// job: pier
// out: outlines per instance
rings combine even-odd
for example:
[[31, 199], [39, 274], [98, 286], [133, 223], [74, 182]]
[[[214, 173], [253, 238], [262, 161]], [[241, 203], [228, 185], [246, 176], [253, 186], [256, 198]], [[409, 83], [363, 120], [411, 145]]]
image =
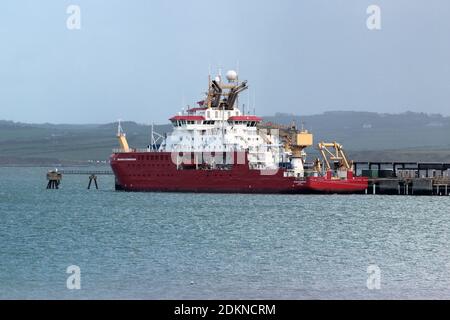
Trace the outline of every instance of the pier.
[[64, 175], [113, 175], [113, 172], [110, 170], [60, 170], [59, 172]]
[[47, 172], [47, 181], [48, 179], [47, 189], [58, 189], [62, 179], [62, 175], [86, 175], [89, 177], [89, 181], [87, 189], [91, 189], [92, 182], [94, 182], [95, 188], [99, 189], [97, 181], [97, 176], [102, 175], [113, 175], [113, 172], [110, 170], [59, 170], [59, 171], [55, 169]]
[[410, 195], [425, 195], [448, 196], [450, 193], [450, 163], [426, 163], [404, 162], [355, 162], [354, 167], [355, 173], [359, 176], [364, 176], [369, 178], [369, 185], [366, 194]]
[[[356, 176], [363, 176], [368, 178], [368, 187], [365, 193], [379, 195], [423, 195], [446, 196], [450, 196], [450, 163], [427, 163], [405, 162], [353, 162], [354, 171]], [[111, 170], [52, 170], [47, 172], [47, 189], [59, 189], [63, 175], [87, 175], [89, 180], [87, 188], [89, 190], [93, 184], [98, 190], [98, 176], [107, 175], [114, 175]]]

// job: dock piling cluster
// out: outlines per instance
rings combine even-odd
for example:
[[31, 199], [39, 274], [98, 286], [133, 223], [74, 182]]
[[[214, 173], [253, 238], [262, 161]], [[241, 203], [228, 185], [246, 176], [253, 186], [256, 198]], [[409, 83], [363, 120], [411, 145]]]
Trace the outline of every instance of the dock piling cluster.
[[47, 172], [47, 181], [48, 179], [47, 189], [58, 189], [61, 181], [62, 179], [62, 174], [56, 170], [52, 170]]
[[97, 177], [96, 175], [92, 174], [89, 177], [89, 181], [88, 188], [86, 189], [90, 189], [91, 188], [91, 184], [93, 180], [94, 181], [96, 189], [98, 190]]
[[87, 189], [91, 189], [92, 182], [94, 182], [95, 187], [97, 190], [99, 189], [97, 179], [97, 175], [113, 175], [112, 171], [105, 171], [73, 170], [64, 170], [58, 171], [57, 169], [51, 170], [47, 172], [47, 181], [48, 179], [47, 189], [58, 189], [62, 179], [63, 174], [76, 175], [89, 175], [89, 181]]

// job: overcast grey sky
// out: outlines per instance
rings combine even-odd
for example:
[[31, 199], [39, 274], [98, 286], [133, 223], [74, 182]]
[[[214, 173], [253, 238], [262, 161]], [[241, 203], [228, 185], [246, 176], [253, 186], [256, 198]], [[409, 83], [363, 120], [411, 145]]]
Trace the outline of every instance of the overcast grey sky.
[[[205, 0], [79, 0], [63, 1], [41, 0], [4, 0], [0, 4], [0, 119], [28, 122], [85, 123], [114, 121], [118, 119], [162, 123], [181, 109], [183, 100], [190, 105], [201, 99], [206, 87], [209, 64], [213, 70], [234, 68], [239, 60], [241, 78], [249, 80], [251, 98], [255, 93], [257, 113], [263, 115], [285, 112], [299, 114], [314, 114], [329, 110], [358, 110], [395, 113], [407, 110], [450, 114], [450, 0], [282, 0], [278, 1], [250, 0], [209, 1]], [[367, 8], [371, 3], [381, 7], [381, 30], [370, 31], [366, 26]], [[81, 8], [81, 30], [69, 30], [66, 25], [67, 7], [73, 3]], [[247, 102], [246, 96], [240, 102]]]

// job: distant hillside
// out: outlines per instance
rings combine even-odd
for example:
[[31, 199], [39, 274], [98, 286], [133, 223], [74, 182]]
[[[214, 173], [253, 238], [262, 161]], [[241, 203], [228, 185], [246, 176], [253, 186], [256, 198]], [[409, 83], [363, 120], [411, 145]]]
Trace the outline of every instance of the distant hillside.
[[[312, 116], [299, 116], [280, 113], [264, 117], [264, 121], [282, 124], [291, 124], [294, 120], [298, 127], [302, 126], [314, 133], [315, 142], [322, 140], [341, 142], [354, 160], [421, 161], [450, 161], [450, 117], [409, 112], [400, 114], [382, 114], [367, 112], [354, 112], [334, 111]], [[73, 125], [69, 124], [27, 124], [8, 121], [0, 121], [0, 164], [12, 164], [85, 163], [90, 160], [99, 161], [107, 160], [113, 148], [118, 147], [115, 135], [118, 123]], [[130, 145], [136, 147], [144, 147], [149, 144], [150, 126], [132, 122], [123, 122], [122, 125], [127, 135]], [[171, 125], [155, 125], [155, 131], [162, 133], [170, 131]]]
[[349, 150], [359, 151], [364, 150], [383, 150], [390, 149], [394, 150], [416, 148], [439, 148], [450, 149], [450, 117], [445, 117], [441, 115], [430, 115], [423, 113], [382, 114], [367, 112], [358, 112], [336, 111], [310, 116], [299, 116], [284, 114], [276, 114], [272, 116], [264, 117], [265, 121], [285, 124], [289, 124], [294, 120], [299, 128], [303, 124], [305, 128], [313, 132], [316, 140], [336, 140], [340, 142]]
[[[28, 124], [0, 121], [0, 164], [33, 163], [84, 163], [90, 160], [97, 161], [107, 160], [113, 148], [117, 148], [117, 140], [115, 136], [117, 129], [117, 123], [80, 125]], [[122, 125], [126, 131], [130, 145], [144, 147], [149, 144], [150, 127], [132, 122], [123, 122]], [[154, 127], [157, 132], [166, 131], [170, 128], [168, 124]]]

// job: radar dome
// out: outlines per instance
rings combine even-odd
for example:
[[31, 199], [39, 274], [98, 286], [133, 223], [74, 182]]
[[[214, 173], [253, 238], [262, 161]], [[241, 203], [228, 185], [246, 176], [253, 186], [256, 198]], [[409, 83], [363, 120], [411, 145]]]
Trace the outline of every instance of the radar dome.
[[226, 74], [226, 76], [227, 80], [231, 82], [231, 81], [235, 81], [237, 80], [237, 76], [238, 76], [236, 71], [232, 70], [229, 70]]

